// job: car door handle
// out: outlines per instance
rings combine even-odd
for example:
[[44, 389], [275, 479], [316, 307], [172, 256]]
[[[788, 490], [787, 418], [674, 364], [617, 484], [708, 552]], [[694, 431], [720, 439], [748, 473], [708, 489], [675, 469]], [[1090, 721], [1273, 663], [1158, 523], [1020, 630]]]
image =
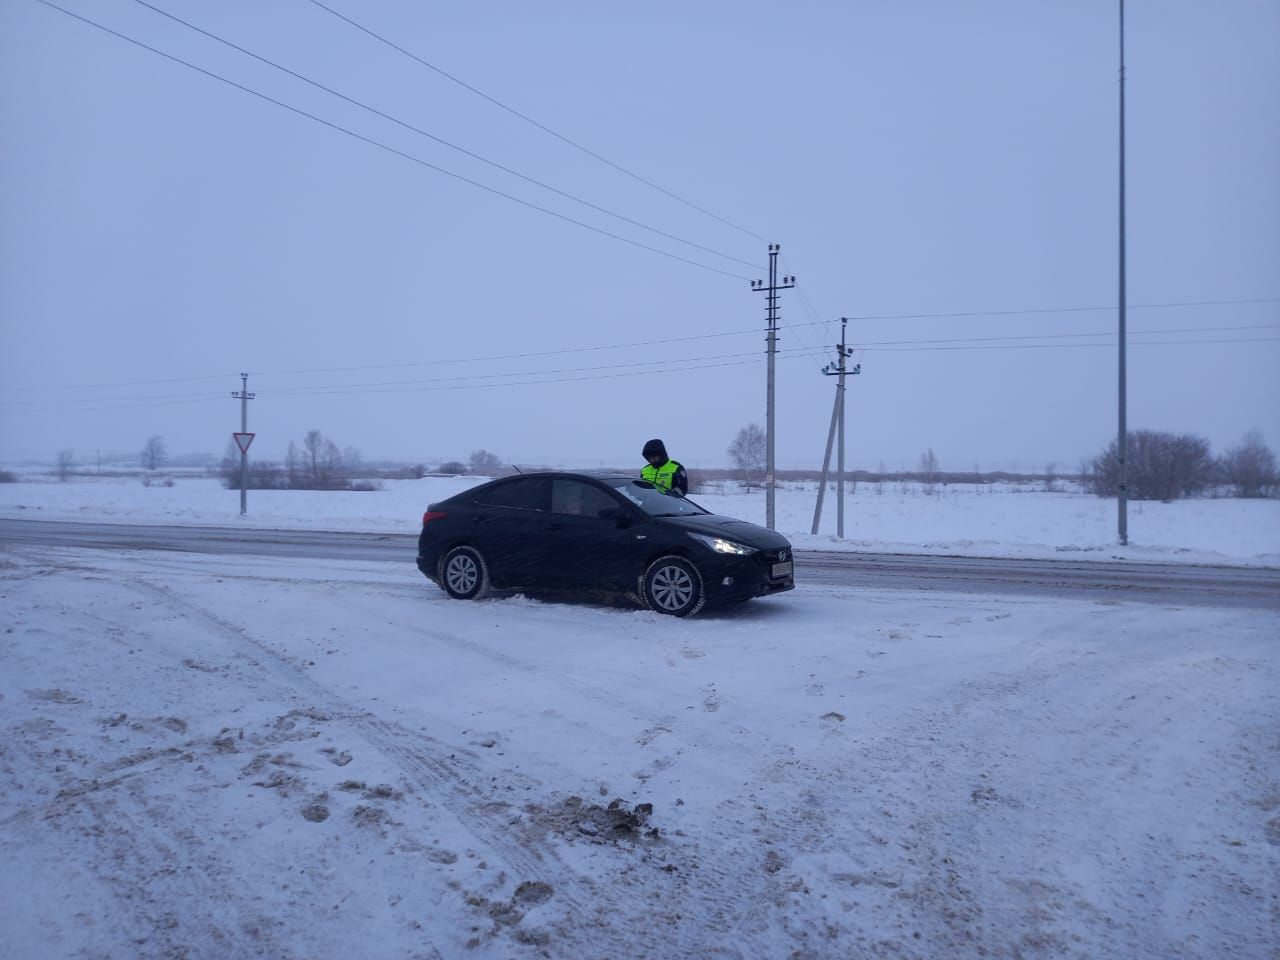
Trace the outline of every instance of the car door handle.
[[557, 532], [561, 531], [563, 528], [562, 524], [558, 522], [552, 522], [547, 525], [547, 531]]

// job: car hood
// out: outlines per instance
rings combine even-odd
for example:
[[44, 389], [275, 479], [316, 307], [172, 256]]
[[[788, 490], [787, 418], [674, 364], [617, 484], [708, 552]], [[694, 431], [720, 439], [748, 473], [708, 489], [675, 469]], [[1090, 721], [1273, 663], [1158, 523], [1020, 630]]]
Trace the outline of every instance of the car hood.
[[661, 522], [676, 528], [708, 535], [721, 537], [763, 550], [773, 550], [790, 547], [790, 542], [781, 534], [758, 525], [726, 516], [709, 514], [683, 517], [666, 517], [656, 518]]

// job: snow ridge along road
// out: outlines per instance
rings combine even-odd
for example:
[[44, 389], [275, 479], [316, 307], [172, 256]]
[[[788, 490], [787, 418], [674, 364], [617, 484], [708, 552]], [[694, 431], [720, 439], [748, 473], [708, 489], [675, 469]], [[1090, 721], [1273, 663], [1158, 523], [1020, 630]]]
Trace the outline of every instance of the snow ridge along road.
[[[1130, 601], [1280, 609], [1280, 569], [1131, 562], [1011, 559], [889, 554], [869, 554], [813, 550], [796, 552], [797, 581], [854, 587], [1088, 598], [1110, 597]], [[0, 541], [88, 548], [153, 550], [364, 561], [375, 560], [413, 562], [417, 541], [414, 535], [295, 530], [267, 530], [212, 526], [112, 524], [0, 519]]]

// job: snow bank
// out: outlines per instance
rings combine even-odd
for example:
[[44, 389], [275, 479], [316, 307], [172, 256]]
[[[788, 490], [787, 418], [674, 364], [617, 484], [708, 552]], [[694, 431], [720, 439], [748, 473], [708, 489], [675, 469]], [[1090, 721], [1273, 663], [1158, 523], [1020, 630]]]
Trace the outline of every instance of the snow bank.
[[[1197, 499], [1172, 503], [1134, 502], [1129, 507], [1129, 547], [1116, 546], [1116, 502], [1081, 493], [1049, 492], [1018, 484], [937, 486], [932, 493], [915, 484], [861, 484], [846, 492], [845, 539], [836, 538], [836, 496], [833, 488], [826, 496], [820, 534], [810, 535], [817, 484], [786, 484], [777, 492], [776, 525], [798, 548], [871, 552], [948, 554], [966, 556], [1125, 559], [1280, 566], [1280, 500]], [[0, 485], [0, 517], [133, 523], [221, 524], [273, 528], [415, 532], [426, 506], [480, 482], [478, 478], [448, 477], [385, 481], [377, 491], [249, 491], [247, 517], [239, 517], [239, 493], [208, 477], [177, 478], [172, 486], [144, 486], [140, 478], [81, 478], [63, 484], [47, 478]], [[765, 493], [724, 483], [693, 497], [712, 511], [764, 523]]]

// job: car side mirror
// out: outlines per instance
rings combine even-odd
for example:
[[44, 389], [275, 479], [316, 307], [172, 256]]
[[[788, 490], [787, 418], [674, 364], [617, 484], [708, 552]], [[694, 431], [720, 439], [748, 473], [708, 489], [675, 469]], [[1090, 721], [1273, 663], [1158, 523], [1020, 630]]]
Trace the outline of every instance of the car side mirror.
[[620, 507], [615, 506], [611, 506], [600, 509], [598, 516], [601, 518], [613, 522], [619, 528], [625, 528], [631, 526], [631, 518], [627, 512]]

